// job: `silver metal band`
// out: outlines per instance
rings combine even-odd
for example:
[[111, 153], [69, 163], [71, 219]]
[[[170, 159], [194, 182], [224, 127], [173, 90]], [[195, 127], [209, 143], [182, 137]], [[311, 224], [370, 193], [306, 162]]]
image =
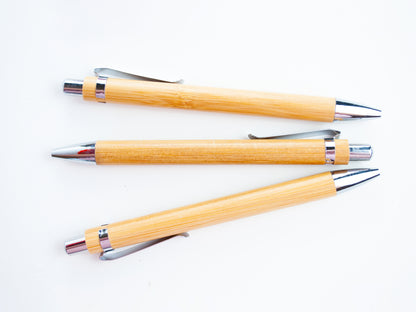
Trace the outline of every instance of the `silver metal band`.
[[98, 231], [99, 242], [101, 247], [104, 252], [106, 251], [113, 250], [108, 236], [108, 232], [107, 228], [103, 228]]
[[106, 103], [105, 102], [105, 90], [107, 79], [106, 77], [97, 76], [96, 87], [96, 92], [95, 90], [96, 99], [100, 102]]
[[335, 147], [335, 140], [333, 139], [326, 139], [324, 140], [325, 144], [325, 160], [326, 164], [334, 164], [335, 162], [335, 152], [336, 154]]

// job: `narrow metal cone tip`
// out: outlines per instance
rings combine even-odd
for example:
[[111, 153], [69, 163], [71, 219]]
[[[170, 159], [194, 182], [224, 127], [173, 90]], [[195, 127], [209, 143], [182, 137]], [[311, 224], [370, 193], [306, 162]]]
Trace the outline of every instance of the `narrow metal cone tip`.
[[54, 157], [75, 160], [77, 160], [93, 162], [95, 161], [95, 143], [88, 143], [84, 144], [80, 144], [61, 148], [56, 149], [51, 152], [51, 156]]
[[333, 171], [332, 174], [334, 180], [335, 186], [337, 191], [343, 190], [362, 183], [372, 179], [380, 175], [379, 169], [362, 168], [360, 169], [353, 169]]
[[374, 108], [357, 104], [341, 101], [336, 101], [335, 111], [335, 115], [334, 119], [337, 120], [360, 119], [367, 118], [377, 118], [381, 117], [381, 110]]

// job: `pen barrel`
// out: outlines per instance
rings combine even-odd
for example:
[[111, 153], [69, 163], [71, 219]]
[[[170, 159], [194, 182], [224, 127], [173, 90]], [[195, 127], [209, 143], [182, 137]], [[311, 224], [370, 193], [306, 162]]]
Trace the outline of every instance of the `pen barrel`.
[[335, 184], [330, 172], [311, 176], [225, 197], [183, 207], [153, 214], [88, 230], [85, 233], [86, 244], [89, 251], [95, 253], [102, 251], [97, 232], [104, 227], [108, 229], [108, 237], [112, 248], [118, 248], [189, 231], [195, 229], [265, 212], [331, 196], [336, 194]]
[[108, 78], [105, 85], [104, 99], [98, 98], [96, 93], [97, 77], [86, 77], [83, 84], [83, 99], [104, 102], [114, 102], [191, 109], [263, 115], [277, 117], [332, 122], [334, 119], [336, 102], [335, 98], [296, 95], [217, 88], [192, 86], [174, 83], [153, 82], [124, 79]]
[[[97, 164], [326, 164], [326, 149], [324, 140], [281, 140], [257, 139], [255, 140], [168, 140], [116, 141], [97, 141], [95, 147], [95, 159]], [[347, 140], [335, 140], [335, 164], [349, 164], [349, 145]]]

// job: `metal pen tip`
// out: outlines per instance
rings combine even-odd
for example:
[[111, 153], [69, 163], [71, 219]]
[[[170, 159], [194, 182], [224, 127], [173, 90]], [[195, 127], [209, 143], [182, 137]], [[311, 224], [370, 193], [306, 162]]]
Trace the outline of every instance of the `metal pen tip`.
[[352, 169], [332, 171], [331, 173], [334, 181], [337, 192], [357, 185], [372, 179], [380, 175], [380, 169], [361, 168], [359, 169]]
[[336, 103], [334, 120], [343, 120], [356, 119], [373, 118], [377, 118], [381, 117], [381, 110], [361, 105], [337, 100]]
[[56, 149], [51, 152], [51, 156], [54, 157], [74, 160], [78, 160], [91, 162], [95, 162], [95, 143], [86, 143]]

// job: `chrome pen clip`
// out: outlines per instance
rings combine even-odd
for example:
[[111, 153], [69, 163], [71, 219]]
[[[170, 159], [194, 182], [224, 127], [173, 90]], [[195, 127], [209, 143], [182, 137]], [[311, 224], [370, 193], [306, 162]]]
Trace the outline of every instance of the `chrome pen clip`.
[[[100, 255], [99, 259], [105, 261], [118, 259], [147, 248], [165, 241], [169, 240], [173, 238], [182, 236], [183, 237], [188, 237], [189, 235], [187, 232], [173, 235], [161, 238], [148, 241], [131, 246], [120, 248], [114, 249], [110, 248], [102, 249], [104, 250]], [[100, 240], [101, 243], [101, 237]]]
[[303, 139], [307, 138], [312, 139], [310, 138], [329, 140], [338, 139], [341, 133], [340, 131], [331, 129], [324, 129], [326, 130], [322, 130], [305, 132], [290, 134], [274, 136], [264, 137], [260, 137], [250, 134], [248, 135], [249, 139], [254, 139], [252, 140], [259, 139]]
[[138, 80], [154, 82], [173, 83], [178, 83], [180, 84], [184, 82], [182, 79], [176, 80], [160, 79], [143, 76], [135, 74], [128, 73], [121, 71], [109, 68], [96, 68], [95, 67], [94, 72], [97, 77], [108, 78], [118, 78], [123, 79]]
[[[183, 79], [175, 80], [163, 79], [159, 79], [138, 75], [125, 72], [109, 68], [95, 68], [94, 72], [97, 77], [96, 85], [95, 96], [98, 102], [105, 102], [105, 90], [108, 77], [109, 78], [116, 78], [125, 79], [146, 81], [151, 82], [174, 83], [178, 83], [179, 84], [183, 83]], [[83, 95], [83, 86], [84, 82], [80, 80], [66, 79], [64, 82], [63, 90], [65, 93]]]
[[105, 103], [106, 99], [105, 93], [107, 80], [109, 78], [115, 78], [135, 80], [146, 81], [151, 82], [174, 83], [179, 83], [177, 84], [183, 83], [183, 79], [177, 80], [168, 80], [152, 78], [144, 76], [128, 73], [121, 71], [109, 68], [95, 68], [94, 71], [97, 77], [95, 93], [95, 96], [98, 102]]
[[303, 139], [307, 138], [309, 139], [313, 138], [318, 139], [323, 139], [325, 146], [325, 164], [335, 164], [335, 139], [339, 138], [341, 132], [337, 130], [329, 129], [325, 129], [327, 130], [322, 130], [306, 132], [291, 134], [275, 136], [263, 137], [258, 137], [251, 134], [248, 135], [249, 139], [254, 139], [252, 140], [261, 139]]

